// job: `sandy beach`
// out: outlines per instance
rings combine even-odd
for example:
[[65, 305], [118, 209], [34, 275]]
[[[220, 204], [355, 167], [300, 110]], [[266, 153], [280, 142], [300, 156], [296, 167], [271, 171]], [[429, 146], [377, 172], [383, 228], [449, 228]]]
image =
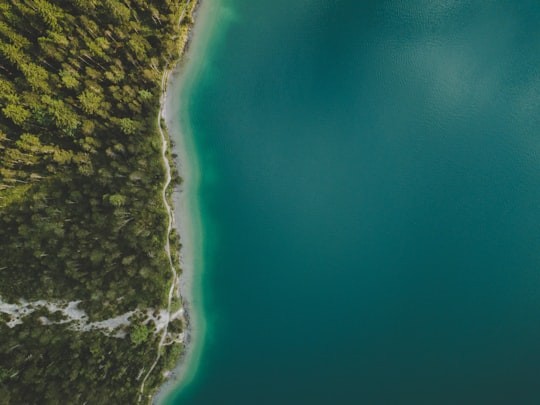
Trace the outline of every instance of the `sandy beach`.
[[199, 60], [200, 50], [208, 39], [213, 21], [213, 11], [217, 5], [201, 1], [197, 6], [194, 16], [196, 23], [194, 29], [190, 32], [184, 53], [168, 77], [162, 114], [172, 146], [171, 152], [175, 157], [175, 164], [182, 181], [173, 194], [174, 214], [174, 227], [180, 235], [180, 261], [181, 273], [179, 279], [179, 291], [188, 322], [186, 334], [184, 354], [175, 369], [170, 372], [167, 380], [153, 398], [153, 404], [163, 404], [172, 392], [189, 382], [196, 372], [205, 329], [205, 323], [202, 311], [201, 275], [204, 267], [203, 263], [202, 244], [203, 239], [198, 199], [199, 177], [199, 168], [196, 151], [187, 116], [184, 112], [183, 98]]

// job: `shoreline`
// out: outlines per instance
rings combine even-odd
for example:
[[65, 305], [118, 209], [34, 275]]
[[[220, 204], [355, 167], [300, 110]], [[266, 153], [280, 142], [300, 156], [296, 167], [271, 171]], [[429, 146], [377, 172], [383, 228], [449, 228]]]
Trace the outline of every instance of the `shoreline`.
[[164, 122], [169, 144], [169, 151], [173, 158], [173, 168], [182, 180], [181, 184], [176, 186], [172, 192], [173, 230], [178, 233], [180, 240], [179, 263], [181, 270], [177, 279], [177, 285], [186, 323], [184, 346], [184, 350], [175, 368], [168, 371], [165, 381], [155, 392], [152, 398], [151, 404], [163, 404], [173, 392], [191, 381], [198, 368], [197, 360], [204, 339], [205, 321], [202, 312], [201, 274], [203, 270], [202, 243], [202, 227], [198, 201], [199, 177], [200, 179], [199, 164], [192, 134], [186, 129], [189, 125], [181, 112], [181, 108], [185, 108], [181, 95], [188, 80], [191, 66], [189, 57], [194, 37], [196, 42], [205, 40], [202, 32], [208, 32], [209, 14], [211, 4], [203, 0], [194, 0], [191, 14], [195, 22], [190, 29], [184, 42], [180, 44], [178, 56], [167, 73], [167, 78], [163, 93], [164, 102], [161, 106], [160, 116]]
[[[169, 336], [168, 329], [171, 322], [176, 319], [181, 319], [184, 325], [188, 323], [183, 306], [172, 316], [171, 310], [174, 297], [182, 301], [179, 290], [179, 272], [180, 258], [173, 255], [171, 251], [171, 232], [178, 233], [175, 223], [174, 204], [169, 198], [169, 193], [173, 178], [172, 173], [176, 175], [178, 171], [170, 156], [172, 143], [166, 128], [162, 124], [167, 94], [167, 88], [170, 74], [179, 59], [183, 56], [192, 26], [189, 26], [186, 34], [182, 35], [182, 29], [179, 30], [179, 40], [177, 57], [171, 59], [170, 53], [164, 67], [160, 87], [159, 109], [157, 119], [157, 125], [162, 145], [161, 154], [165, 171], [165, 179], [162, 189], [162, 201], [167, 213], [167, 223], [166, 240], [164, 248], [168, 258], [172, 279], [169, 289], [166, 311], [166, 319], [158, 346], [157, 356], [142, 380], [138, 400], [140, 404], [142, 400], [146, 382], [162, 357], [162, 350]], [[180, 28], [186, 13], [190, 16], [195, 5], [191, 5], [193, 0], [188, 0], [180, 12], [177, 23], [177, 28]], [[185, 340], [183, 332], [180, 342], [185, 345]], [[148, 399], [152, 402], [154, 394], [149, 394]], [[176, 243], [172, 243], [173, 249], [179, 249]], [[163, 374], [166, 376], [167, 371]]]

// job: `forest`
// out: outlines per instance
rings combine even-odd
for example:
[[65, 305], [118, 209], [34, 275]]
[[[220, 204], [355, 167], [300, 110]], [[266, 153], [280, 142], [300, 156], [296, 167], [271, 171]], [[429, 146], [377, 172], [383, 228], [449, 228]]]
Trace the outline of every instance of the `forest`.
[[[12, 304], [42, 300], [59, 303], [77, 301], [91, 322], [109, 319], [133, 310], [149, 311], [165, 307], [171, 279], [169, 260], [164, 249], [168, 217], [160, 195], [165, 176], [157, 118], [163, 71], [177, 59], [192, 23], [193, 5], [186, 0], [7, 0], [0, 2], [0, 297], [3, 302]], [[20, 324], [8, 325], [9, 315], [0, 313], [0, 404], [137, 404], [142, 373], [156, 358], [159, 335], [146, 330], [142, 319], [134, 317], [123, 338], [100, 332], [74, 330], [69, 323], [46, 323], [43, 318], [54, 319], [55, 315], [42, 309], [25, 317]], [[170, 344], [146, 382], [144, 399], [163, 383], [163, 371], [173, 366], [183, 348]], [[172, 232], [171, 241], [175, 253], [179, 248], [178, 236]]]

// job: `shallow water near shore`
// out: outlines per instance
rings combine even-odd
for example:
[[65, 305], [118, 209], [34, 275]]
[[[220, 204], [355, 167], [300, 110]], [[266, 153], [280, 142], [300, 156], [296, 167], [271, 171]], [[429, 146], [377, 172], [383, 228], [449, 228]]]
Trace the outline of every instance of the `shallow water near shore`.
[[540, 5], [537, 1], [317, 0], [223, 0], [212, 3], [213, 32], [187, 60], [188, 82], [179, 93], [183, 105], [179, 115], [197, 157], [200, 175], [196, 198], [201, 220], [199, 233], [201, 273], [193, 309], [206, 325], [189, 367], [192, 375], [164, 402], [169, 405], [338, 404], [540, 404], [540, 208]]

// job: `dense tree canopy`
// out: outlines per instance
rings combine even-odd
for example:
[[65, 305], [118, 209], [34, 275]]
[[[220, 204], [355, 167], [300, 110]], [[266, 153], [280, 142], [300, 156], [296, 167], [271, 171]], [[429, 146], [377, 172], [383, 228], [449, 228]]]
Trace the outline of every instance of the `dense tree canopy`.
[[[170, 58], [178, 55], [178, 47], [190, 24], [193, 5], [184, 0], [8, 0], [0, 2], [0, 296], [5, 303], [23, 300], [77, 301], [93, 320], [107, 319], [137, 308], [164, 307], [170, 276], [168, 259], [163, 248], [166, 236], [167, 215], [161, 199], [161, 187], [165, 177], [157, 128], [161, 76]], [[111, 337], [95, 332], [76, 332], [63, 325], [43, 325], [37, 316], [25, 318], [24, 322], [11, 328], [0, 317], [0, 403], [49, 404], [122, 404], [135, 403], [140, 383], [140, 371], [155, 359], [158, 336], [139, 325], [130, 339]], [[147, 382], [147, 391], [151, 392], [161, 381], [165, 358]], [[171, 345], [171, 354], [180, 350]]]

